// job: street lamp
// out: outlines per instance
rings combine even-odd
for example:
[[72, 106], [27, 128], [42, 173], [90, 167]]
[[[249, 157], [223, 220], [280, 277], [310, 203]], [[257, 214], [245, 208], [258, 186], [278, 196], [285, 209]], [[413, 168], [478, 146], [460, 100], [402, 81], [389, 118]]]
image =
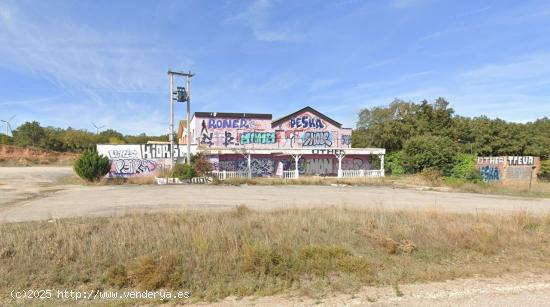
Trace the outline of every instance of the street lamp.
[[[174, 149], [174, 141], [173, 137], [174, 133], [174, 108], [173, 104], [175, 99], [178, 102], [187, 102], [186, 115], [186, 126], [187, 131], [186, 135], [187, 143], [187, 148], [186, 163], [189, 164], [191, 163], [190, 155], [190, 80], [194, 75], [190, 71], [186, 73], [182, 72], [173, 71], [169, 70], [168, 74], [170, 78], [170, 133], [169, 137], [171, 150], [170, 151], [170, 156], [172, 164], [174, 161], [173, 153]], [[177, 91], [173, 92], [174, 82], [174, 76], [181, 76], [186, 78], [186, 87], [177, 87]]]

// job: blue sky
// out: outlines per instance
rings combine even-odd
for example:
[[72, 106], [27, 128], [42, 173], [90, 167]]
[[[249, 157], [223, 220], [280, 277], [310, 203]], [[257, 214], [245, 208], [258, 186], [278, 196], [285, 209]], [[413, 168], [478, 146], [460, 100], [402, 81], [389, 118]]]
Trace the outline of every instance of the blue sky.
[[[18, 1], [0, 0], [0, 119], [16, 114], [13, 127], [26, 121], [37, 120], [43, 125], [92, 129], [91, 121], [122, 132], [156, 134], [167, 133], [169, 116], [167, 69], [191, 70], [196, 74], [192, 82], [192, 110], [200, 111], [272, 113], [276, 118], [308, 105], [353, 128], [360, 108], [386, 105], [396, 97], [414, 101], [445, 97], [459, 114], [469, 116], [485, 115], [524, 123], [550, 114], [550, 1], [445, 1], [423, 0], [357, 1], [352, 0], [320, 1], [285, 1], [269, 0], [247, 1]], [[184, 118], [185, 107], [176, 105], [176, 118]]]

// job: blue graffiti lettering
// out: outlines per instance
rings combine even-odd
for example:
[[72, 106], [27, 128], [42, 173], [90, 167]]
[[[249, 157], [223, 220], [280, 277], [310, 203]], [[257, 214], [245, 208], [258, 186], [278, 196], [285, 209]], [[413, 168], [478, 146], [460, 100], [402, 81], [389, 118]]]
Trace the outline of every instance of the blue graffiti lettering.
[[494, 181], [498, 181], [500, 180], [500, 176], [498, 167], [487, 166], [483, 166], [480, 170], [481, 176], [483, 181], [487, 182]]
[[320, 146], [331, 147], [332, 145], [332, 137], [330, 133], [328, 132], [308, 132], [310, 131], [303, 133], [302, 140], [302, 145], [305, 146]]
[[290, 124], [291, 128], [306, 128], [321, 129], [325, 128], [325, 126], [321, 120], [322, 119], [306, 116], [298, 117], [290, 119]]
[[246, 128], [246, 129], [250, 128], [250, 121], [247, 119], [208, 119], [208, 128], [211, 129], [217, 129], [238, 128]]

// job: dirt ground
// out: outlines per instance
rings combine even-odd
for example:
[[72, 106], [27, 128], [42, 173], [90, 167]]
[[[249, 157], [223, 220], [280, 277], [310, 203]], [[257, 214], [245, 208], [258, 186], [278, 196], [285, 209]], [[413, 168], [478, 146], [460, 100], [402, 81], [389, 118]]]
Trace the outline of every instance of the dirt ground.
[[[460, 279], [436, 283], [399, 285], [400, 296], [394, 287], [366, 287], [354, 294], [338, 294], [316, 299], [297, 296], [249, 297], [243, 299], [229, 298], [211, 305], [220, 307], [241, 306], [420, 306], [550, 306], [548, 299], [550, 295], [550, 275], [522, 274], [518, 275], [511, 275], [495, 278], [482, 278]], [[207, 304], [197, 304], [202, 307]]]
[[244, 204], [255, 210], [270, 210], [279, 208], [340, 206], [354, 208], [402, 209], [415, 210], [438, 210], [462, 213], [490, 212], [497, 213], [505, 213], [522, 211], [534, 213], [550, 213], [550, 199], [517, 197], [430, 191], [370, 186], [355, 187], [349, 186], [245, 186], [201, 185], [111, 185], [107, 186], [91, 185], [86, 186], [70, 184], [73, 173], [71, 167], [0, 167], [0, 222], [12, 222], [81, 216], [106, 216], [124, 214], [134, 211], [164, 211], [188, 209], [201, 210], [223, 210], [232, 209], [237, 205]]

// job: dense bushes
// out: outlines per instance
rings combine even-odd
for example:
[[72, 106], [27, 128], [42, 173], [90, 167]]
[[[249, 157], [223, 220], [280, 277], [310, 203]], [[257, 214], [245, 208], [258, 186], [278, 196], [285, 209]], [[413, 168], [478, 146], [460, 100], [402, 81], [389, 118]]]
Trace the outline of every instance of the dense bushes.
[[0, 144], [9, 145], [13, 144], [13, 138], [7, 135], [0, 133]]
[[194, 177], [200, 176], [200, 177], [204, 176], [208, 176], [209, 172], [212, 170], [212, 166], [205, 156], [199, 153], [200, 154], [192, 155], [191, 160], [191, 165], [183, 164], [177, 164], [173, 166], [171, 173], [171, 177], [180, 179], [181, 180], [190, 179]]
[[86, 150], [74, 163], [73, 167], [78, 176], [88, 181], [94, 181], [98, 180], [103, 177], [109, 172], [110, 168], [110, 163], [108, 158], [104, 156], [100, 156], [95, 150]]
[[399, 152], [395, 152], [387, 154], [385, 158], [385, 165], [384, 165], [386, 173], [390, 175], [402, 175], [406, 172], [405, 171], [403, 164], [403, 153], [404, 152], [400, 151]]
[[181, 164], [177, 164], [172, 167], [171, 177], [176, 178], [183, 180], [190, 179], [196, 176], [196, 172], [194, 166], [195, 165]]
[[429, 136], [419, 136], [409, 139], [405, 144], [403, 151], [403, 163], [404, 167], [407, 172], [416, 173], [428, 168], [436, 168], [442, 171], [445, 176], [450, 175], [452, 167], [457, 159], [457, 154], [458, 150], [456, 145], [447, 137]]
[[199, 153], [195, 155], [194, 155], [191, 160], [192, 164], [194, 167], [195, 171], [198, 176], [206, 176], [211, 170], [212, 172], [212, 167], [210, 163], [206, 157], [203, 154]]
[[477, 181], [482, 180], [479, 171], [475, 168], [476, 164], [476, 157], [472, 155], [468, 154], [459, 154], [457, 159], [451, 171], [451, 176], [455, 178], [464, 179], [470, 181]]

